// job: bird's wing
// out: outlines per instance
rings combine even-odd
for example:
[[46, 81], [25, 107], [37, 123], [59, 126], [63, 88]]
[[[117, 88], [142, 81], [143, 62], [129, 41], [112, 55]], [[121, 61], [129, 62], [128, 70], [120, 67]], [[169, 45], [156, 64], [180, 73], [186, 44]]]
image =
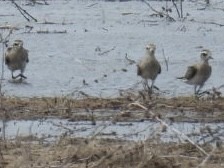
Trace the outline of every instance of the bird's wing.
[[26, 62], [28, 63], [29, 62], [28, 51], [27, 49], [26, 51]]
[[159, 66], [158, 74], [162, 73], [161, 72], [161, 68], [160, 64], [158, 64]]
[[137, 75], [140, 76], [141, 76], [143, 72], [142, 73], [142, 68], [143, 70], [145, 66], [144, 62], [144, 58], [140, 60], [139, 60], [137, 64], [136, 63], [137, 67]]
[[9, 57], [5, 57], [5, 63], [7, 66], [10, 62], [10, 61]]
[[141, 68], [140, 67], [138, 63], [137, 65], [137, 75], [140, 76], [141, 76], [142, 72]]
[[26, 60], [27, 64], [29, 62], [28, 51], [29, 50], [23, 49], [23, 58], [25, 62]]
[[12, 49], [12, 47], [8, 47], [5, 53], [5, 63], [7, 66], [10, 62], [10, 56], [9, 56]]
[[197, 68], [194, 66], [189, 66], [185, 74], [184, 79], [185, 77], [188, 81], [189, 80], [193, 78], [197, 72]]

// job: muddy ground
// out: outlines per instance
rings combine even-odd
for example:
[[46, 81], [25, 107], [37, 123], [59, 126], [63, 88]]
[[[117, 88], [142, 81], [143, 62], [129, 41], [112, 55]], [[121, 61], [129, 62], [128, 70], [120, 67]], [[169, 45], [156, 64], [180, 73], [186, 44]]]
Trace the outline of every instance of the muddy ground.
[[[125, 167], [142, 168], [177, 168], [204, 167], [208, 168], [212, 167], [217, 168], [224, 167], [224, 151], [222, 142], [218, 141], [215, 143], [205, 143], [198, 146], [187, 141], [183, 142], [173, 142], [165, 143], [160, 141], [159, 137], [148, 138], [146, 141], [129, 141], [118, 139], [104, 139], [94, 136], [87, 138], [73, 138], [66, 134], [61, 136], [60, 140], [53, 143], [47, 142], [33, 135], [26, 137], [19, 136], [14, 139], [8, 140], [1, 139], [0, 158], [1, 167], [34, 167], [43, 168], [47, 167], [54, 168], [64, 167], [68, 168], [72, 167], [77, 168], [121, 168]], [[1, 97], [1, 109], [2, 107], [1, 119], [10, 120], [34, 120], [52, 117], [69, 119], [69, 121], [79, 121], [88, 120], [93, 122], [100, 121], [112, 121], [115, 123], [119, 121], [125, 121], [142, 122], [146, 120], [153, 120], [157, 121], [156, 119], [169, 120], [173, 122], [223, 122], [224, 118], [223, 112], [224, 106], [223, 97], [205, 96], [198, 98], [193, 96], [188, 97], [165, 98], [158, 96], [152, 96], [150, 99], [147, 95], [137, 94], [127, 94], [117, 98], [109, 99], [84, 96], [77, 99], [73, 99], [68, 97], [42, 98], [27, 98], [5, 97]], [[165, 132], [166, 128], [161, 130]], [[145, 111], [142, 107], [147, 108]]]
[[[190, 96], [186, 97], [179, 97], [167, 98], [155, 95], [149, 98], [147, 94], [143, 94], [140, 90], [139, 94], [135, 94], [128, 92], [116, 98], [106, 98], [92, 97], [87, 95], [83, 95], [78, 98], [60, 97], [25, 98], [11, 97], [1, 97], [2, 111], [5, 112], [0, 114], [1, 119], [5, 117], [9, 120], [16, 119], [38, 119], [48, 117], [68, 118], [75, 121], [86, 120], [111, 120], [111, 118], [116, 121], [124, 121], [141, 120], [154, 119], [150, 112], [162, 118], [170, 118], [174, 121], [184, 121], [207, 122], [223, 122], [224, 118], [223, 109], [224, 111], [224, 102], [223, 97], [218, 97], [213, 94], [201, 96], [201, 97]], [[142, 105], [149, 110], [143, 109], [136, 104]]]

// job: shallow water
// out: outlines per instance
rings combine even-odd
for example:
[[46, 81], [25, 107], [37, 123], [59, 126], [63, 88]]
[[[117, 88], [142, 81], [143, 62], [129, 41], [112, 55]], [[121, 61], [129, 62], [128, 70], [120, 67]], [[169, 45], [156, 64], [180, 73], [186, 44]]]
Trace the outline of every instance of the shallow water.
[[[164, 132], [161, 131], [161, 125], [152, 121], [136, 122], [118, 122], [115, 124], [108, 121], [103, 122], [98, 120], [95, 125], [88, 121], [71, 122], [67, 120], [53, 119], [47, 119], [38, 121], [24, 120], [20, 121], [14, 120], [6, 122], [5, 131], [5, 135], [6, 139], [14, 139], [18, 137], [24, 137], [32, 135], [48, 142], [57, 141], [61, 136], [68, 135], [72, 137], [87, 137], [89, 138], [94, 136], [98, 138], [110, 138], [128, 140], [141, 141], [149, 139], [160, 140], [163, 142], [173, 142], [185, 140], [185, 138], [181, 139], [169, 128], [174, 128], [180, 131], [184, 134], [191, 138], [196, 143], [214, 142], [218, 140], [224, 141], [224, 123], [196, 123], [182, 122], [174, 123]], [[1, 120], [0, 124], [1, 132], [2, 137], [3, 124]]]
[[[160, 18], [148, 16], [153, 13], [145, 4], [139, 1], [117, 2], [91, 1], [92, 0], [82, 1], [78, 0], [68, 1], [49, 1], [49, 5], [45, 5], [25, 6], [26, 1], [19, 1], [18, 3], [38, 20], [38, 22], [27, 22], [15, 7], [8, 1], [0, 1], [0, 11], [6, 16], [0, 16], [0, 25], [10, 24], [19, 28], [19, 31], [14, 31], [9, 40], [10, 45], [14, 39], [23, 39], [25, 48], [29, 50], [30, 61], [27, 67], [25, 74], [28, 78], [25, 84], [11, 83], [9, 82], [11, 75], [5, 66], [5, 77], [3, 89], [6, 95], [11, 95], [28, 97], [37, 96], [57, 96], [70, 94], [74, 91], [79, 90], [83, 91], [88, 94], [98, 96], [116, 96], [119, 89], [127, 89], [134, 86], [142, 79], [136, 75], [136, 65], [129, 65], [125, 59], [125, 55], [134, 60], [138, 61], [144, 54], [144, 48], [147, 43], [151, 42], [157, 45], [156, 55], [162, 65], [162, 74], [157, 78], [156, 85], [168, 95], [175, 96], [193, 93], [193, 88], [175, 79], [178, 76], [184, 74], [187, 66], [194, 63], [199, 60], [200, 46], [211, 49], [214, 59], [211, 63], [213, 67], [212, 75], [203, 89], [220, 86], [224, 83], [223, 62], [224, 62], [222, 54], [224, 50], [223, 46], [224, 40], [222, 27], [212, 24], [204, 24], [191, 21], [194, 20], [202, 22], [208, 21], [213, 21], [219, 23], [224, 23], [223, 12], [214, 8], [224, 5], [223, 3], [216, 4], [214, 1], [213, 7], [203, 10], [199, 10], [203, 5], [186, 1], [184, 3], [184, 15], [188, 14], [186, 21], [179, 21], [174, 11], [171, 15], [178, 21], [172, 23]], [[150, 2], [153, 7], [159, 10], [165, 5], [165, 2], [154, 2]], [[48, 31], [68, 31], [66, 33], [57, 34], [53, 33], [41, 34], [36, 31]], [[169, 58], [169, 71], [166, 71], [166, 66], [164, 62], [163, 50], [164, 48], [165, 56]], [[34, 27], [29, 34], [26, 25]], [[46, 21], [57, 23], [58, 24], [41, 24]], [[138, 84], [136, 89], [142, 88], [142, 84]], [[89, 85], [83, 86], [83, 79]], [[4, 37], [8, 31], [2, 31]], [[122, 71], [123, 68], [127, 69], [127, 73]], [[171, 1], [167, 6], [172, 6]], [[93, 81], [98, 79], [98, 83]]]

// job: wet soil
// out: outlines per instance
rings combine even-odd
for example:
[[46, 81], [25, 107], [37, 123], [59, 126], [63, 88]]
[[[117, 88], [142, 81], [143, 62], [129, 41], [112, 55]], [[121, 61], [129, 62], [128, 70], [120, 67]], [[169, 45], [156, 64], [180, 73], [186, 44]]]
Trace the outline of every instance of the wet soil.
[[[215, 122], [222, 122], [224, 119], [223, 109], [224, 111], [224, 99], [221, 97], [217, 98], [205, 97], [197, 98], [193, 96], [189, 97], [182, 97], [166, 98], [154, 96], [149, 99], [141, 94], [137, 95], [129, 94], [116, 98], [101, 98], [84, 96], [84, 97], [76, 99], [67, 97], [57, 97], [29, 98], [7, 97], [1, 97], [1, 108], [3, 112], [0, 115], [0, 119], [5, 118], [9, 120], [29, 119], [33, 120], [42, 118], [51, 117], [68, 118], [75, 121], [86, 120], [90, 121], [91, 120], [111, 120], [111, 118], [116, 121], [146, 120], [155, 117], [148, 112], [150, 111], [162, 118], [169, 118], [176, 121]], [[142, 109], [134, 104], [136, 103], [145, 106], [147, 110]]]

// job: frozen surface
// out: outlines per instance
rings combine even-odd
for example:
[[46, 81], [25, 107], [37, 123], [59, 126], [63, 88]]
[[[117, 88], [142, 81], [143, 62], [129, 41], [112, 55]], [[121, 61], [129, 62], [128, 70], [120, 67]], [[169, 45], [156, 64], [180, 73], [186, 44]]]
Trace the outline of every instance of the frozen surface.
[[[212, 76], [207, 82], [204, 89], [220, 86], [224, 83], [224, 70], [223, 66], [224, 62], [223, 54], [224, 48], [223, 26], [212, 24], [205, 24], [202, 22], [224, 24], [224, 3], [221, 1], [211, 1], [211, 6], [203, 10], [198, 10], [204, 8], [203, 1], [197, 3], [195, 2], [184, 1], [183, 6], [184, 12], [184, 16], [188, 15], [184, 21], [178, 19], [175, 9], [170, 1], [167, 6], [172, 7], [173, 12], [170, 15], [178, 21], [170, 22], [163, 18], [153, 17], [150, 16], [153, 12], [147, 5], [140, 1], [116, 2], [93, 1], [89, 0], [82, 1], [78, 0], [59, 0], [55, 1], [48, 1], [50, 5], [42, 5], [28, 6], [24, 5], [27, 1], [17, 1], [21, 6], [36, 18], [38, 22], [27, 22], [15, 7], [8, 1], [0, 1], [0, 12], [5, 15], [0, 17], [0, 25], [10, 24], [21, 29], [14, 31], [10, 39], [10, 44], [15, 39], [23, 39], [25, 48], [29, 50], [30, 61], [27, 67], [25, 74], [28, 78], [25, 83], [20, 84], [16, 84], [9, 81], [11, 75], [6, 66], [4, 77], [5, 77], [3, 90], [8, 95], [22, 96], [26, 97], [39, 96], [57, 96], [69, 94], [76, 90], [81, 90], [90, 95], [103, 96], [116, 96], [119, 89], [126, 89], [132, 87], [142, 79], [136, 75], [136, 65], [129, 65], [125, 59], [125, 55], [134, 60], [138, 61], [145, 53], [144, 48], [147, 43], [151, 42], [157, 45], [156, 55], [162, 65], [162, 73], [157, 79], [156, 84], [162, 91], [166, 91], [168, 95], [175, 96], [193, 93], [193, 87], [176, 80], [176, 77], [184, 74], [187, 66], [199, 60], [199, 54], [201, 47], [210, 49], [213, 53], [214, 60], [210, 61], [213, 68]], [[153, 1], [149, 3], [156, 9], [160, 11], [162, 6], [166, 6], [166, 1], [157, 2]], [[38, 31], [47, 31], [67, 31], [67, 33], [58, 34], [52, 33], [45, 34], [35, 33]], [[166, 66], [164, 62], [163, 49], [167, 58], [169, 58], [169, 71], [166, 71]], [[27, 33], [26, 25], [33, 26], [31, 33]], [[46, 21], [53, 22], [59, 24], [41, 24]], [[83, 87], [83, 79], [89, 84]], [[2, 31], [3, 35], [7, 35], [7, 31]], [[123, 68], [127, 69], [127, 73], [122, 71]], [[141, 83], [137, 88], [142, 89]], [[98, 83], [93, 81], [98, 79]]]
[[[162, 133], [161, 124], [150, 121], [140, 122], [118, 122], [114, 124], [109, 121], [97, 121], [95, 126], [91, 124], [93, 123], [87, 121], [71, 122], [67, 120], [53, 119], [48, 119], [46, 120], [34, 120], [36, 121], [27, 120], [19, 121], [13, 120], [6, 122], [5, 127], [5, 137], [8, 139], [13, 139], [17, 137], [24, 137], [32, 135], [36, 137], [41, 138], [47, 141], [53, 141], [58, 140], [61, 136], [65, 135], [69, 135], [73, 137], [91, 137], [95, 136], [99, 138], [112, 138], [128, 140], [141, 141], [149, 139], [159, 139], [165, 142], [170, 142], [187, 140], [184, 138], [179, 138], [182, 136], [177, 136], [170, 128], [173, 128], [178, 130], [192, 139], [195, 143], [214, 142], [218, 140], [224, 141], [224, 123], [195, 123], [181, 122], [173, 123], [167, 131], [163, 132]], [[0, 127], [3, 131], [3, 124], [0, 120]], [[2, 137], [2, 130], [0, 134]]]

